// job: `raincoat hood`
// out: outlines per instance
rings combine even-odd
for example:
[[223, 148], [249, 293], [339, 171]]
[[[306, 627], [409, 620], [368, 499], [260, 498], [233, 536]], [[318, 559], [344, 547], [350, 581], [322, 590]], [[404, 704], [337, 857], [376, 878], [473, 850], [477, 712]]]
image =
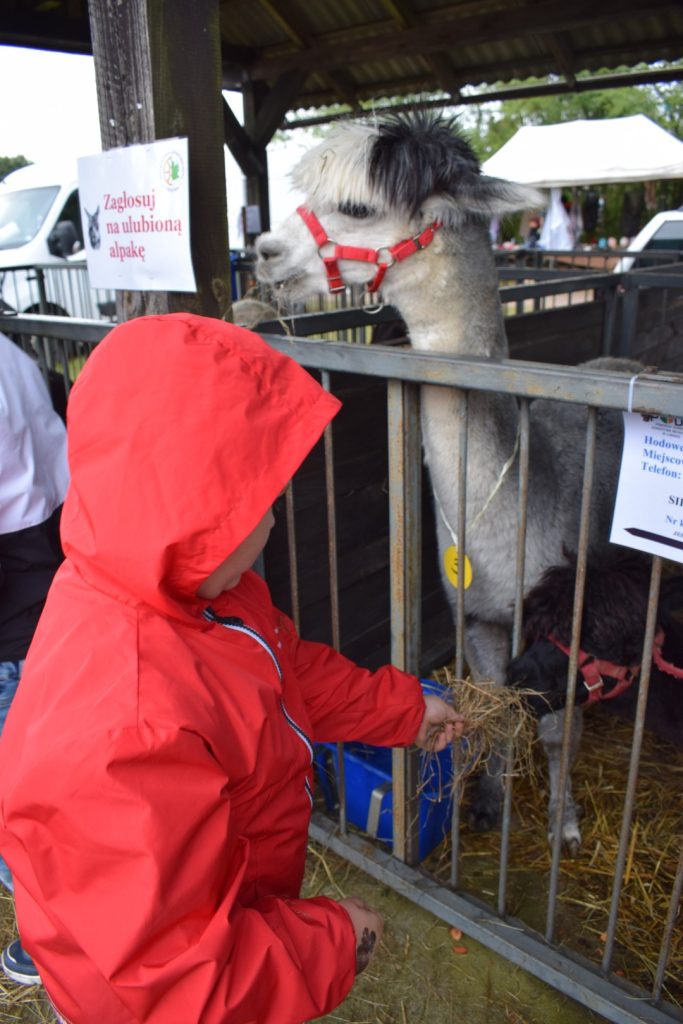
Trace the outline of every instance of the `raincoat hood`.
[[341, 405], [295, 362], [271, 348], [254, 333], [222, 321], [187, 314], [142, 317], [115, 327], [90, 357], [71, 394], [67, 414], [70, 481], [62, 518], [62, 542], [67, 558], [90, 584], [130, 605], [146, 605], [169, 617], [198, 617], [203, 603], [195, 596], [198, 586], [254, 529], [305, 458]]

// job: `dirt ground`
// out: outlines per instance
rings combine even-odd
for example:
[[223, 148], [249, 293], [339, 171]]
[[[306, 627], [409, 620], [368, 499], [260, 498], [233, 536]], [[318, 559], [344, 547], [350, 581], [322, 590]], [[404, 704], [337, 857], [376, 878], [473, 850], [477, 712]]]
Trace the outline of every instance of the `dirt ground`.
[[328, 851], [311, 844], [305, 895], [359, 896], [379, 910], [385, 918], [385, 930], [379, 953], [341, 1006], [321, 1020], [349, 1024], [604, 1024], [605, 1018], [591, 1012], [465, 936], [456, 944], [467, 949], [466, 953], [455, 953], [447, 925]]

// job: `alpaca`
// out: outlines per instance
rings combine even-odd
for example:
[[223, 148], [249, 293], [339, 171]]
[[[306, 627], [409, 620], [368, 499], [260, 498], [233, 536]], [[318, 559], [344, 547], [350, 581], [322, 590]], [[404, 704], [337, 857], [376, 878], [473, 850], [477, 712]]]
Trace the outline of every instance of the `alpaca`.
[[[350, 284], [363, 285], [396, 308], [407, 325], [414, 350], [502, 360], [509, 355], [488, 228], [489, 219], [515, 210], [539, 207], [541, 198], [535, 189], [482, 175], [477, 157], [451, 121], [432, 114], [413, 113], [376, 123], [345, 124], [334, 129], [324, 141], [305, 154], [291, 175], [307, 201], [280, 226], [256, 240], [257, 276], [272, 287], [280, 301], [289, 303]], [[511, 631], [515, 594], [515, 541], [517, 525], [519, 410], [515, 396], [473, 391], [468, 402], [468, 458], [466, 484], [466, 555], [472, 567], [472, 581], [465, 593], [466, 626], [465, 655], [473, 679], [504, 683], [511, 652]], [[548, 567], [561, 561], [563, 548], [577, 545], [587, 409], [538, 399], [531, 404], [530, 456], [525, 588], [531, 587]], [[421, 392], [422, 443], [435, 499], [439, 552], [454, 544], [453, 526], [457, 521], [458, 483], [454, 469], [462, 395], [448, 388], [424, 386]], [[607, 541], [622, 440], [621, 415], [603, 410], [598, 415], [598, 445], [591, 517], [591, 541], [596, 547]], [[498, 822], [503, 787], [499, 772], [481, 775], [469, 817], [475, 829], [488, 830]], [[580, 833], [569, 784], [565, 794], [562, 839], [572, 850], [578, 848]], [[542, 735], [550, 759], [560, 757], [561, 713], [544, 716]], [[457, 595], [442, 566], [443, 584], [455, 613]]]
[[230, 309], [230, 317], [235, 324], [252, 329], [259, 323], [272, 320], [277, 320], [279, 312], [270, 305], [261, 301], [248, 298], [234, 300]]
[[[634, 718], [639, 677], [650, 584], [649, 559], [636, 552], [614, 547], [606, 551], [589, 554], [585, 581], [577, 678], [576, 701], [584, 707], [601, 700], [615, 714], [630, 719]], [[564, 706], [568, 679], [568, 660], [574, 600], [576, 560], [569, 552], [563, 564], [549, 568], [526, 596], [524, 604], [524, 651], [508, 667], [508, 683], [536, 691], [527, 700], [539, 716]], [[659, 599], [645, 725], [665, 739], [683, 749], [683, 624], [674, 616], [683, 606], [683, 574], [663, 577]]]

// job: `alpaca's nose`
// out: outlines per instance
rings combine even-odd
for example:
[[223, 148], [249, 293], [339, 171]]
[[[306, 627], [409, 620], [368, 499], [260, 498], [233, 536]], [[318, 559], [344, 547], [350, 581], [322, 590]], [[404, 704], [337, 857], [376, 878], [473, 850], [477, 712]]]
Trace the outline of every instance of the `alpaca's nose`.
[[256, 251], [258, 258], [266, 261], [281, 256], [283, 252], [283, 248], [281, 243], [271, 235], [266, 234], [256, 241]]

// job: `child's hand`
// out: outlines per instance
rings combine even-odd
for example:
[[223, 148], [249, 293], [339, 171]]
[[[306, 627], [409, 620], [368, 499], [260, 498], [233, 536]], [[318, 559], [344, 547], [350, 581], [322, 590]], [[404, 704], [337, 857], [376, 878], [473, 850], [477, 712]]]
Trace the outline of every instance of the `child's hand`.
[[383, 919], [380, 914], [371, 908], [359, 898], [349, 897], [339, 901], [350, 916], [356, 935], [356, 975], [360, 974], [372, 959], [380, 942], [383, 930]]
[[431, 752], [439, 752], [443, 750], [457, 737], [462, 736], [464, 717], [455, 711], [439, 697], [432, 695], [425, 695], [425, 714], [418, 734], [414, 742], [418, 747]]

